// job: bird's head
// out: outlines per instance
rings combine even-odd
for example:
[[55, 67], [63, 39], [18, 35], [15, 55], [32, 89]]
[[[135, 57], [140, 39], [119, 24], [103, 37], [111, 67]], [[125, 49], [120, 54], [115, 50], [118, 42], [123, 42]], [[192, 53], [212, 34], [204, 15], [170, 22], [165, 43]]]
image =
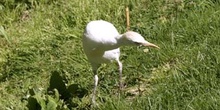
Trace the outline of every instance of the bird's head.
[[131, 31], [129, 31], [123, 34], [122, 35], [120, 39], [120, 42], [124, 45], [139, 45], [137, 46], [142, 45], [147, 47], [151, 47], [160, 48], [158, 46], [145, 40], [139, 33]]

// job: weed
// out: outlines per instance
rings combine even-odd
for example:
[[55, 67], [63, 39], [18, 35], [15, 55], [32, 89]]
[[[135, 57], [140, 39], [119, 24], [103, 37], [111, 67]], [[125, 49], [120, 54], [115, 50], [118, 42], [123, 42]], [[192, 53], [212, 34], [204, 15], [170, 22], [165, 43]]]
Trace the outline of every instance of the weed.
[[[90, 67], [82, 50], [81, 39], [86, 23], [92, 20], [101, 19], [112, 22], [122, 34], [126, 29], [125, 10], [126, 5], [130, 8], [130, 15], [131, 29], [140, 33], [150, 42], [154, 42], [162, 48], [159, 50], [144, 49], [143, 47], [122, 47], [121, 59], [124, 65], [123, 72], [126, 88], [123, 94], [118, 94], [118, 75], [117, 66], [110, 64], [104, 65], [100, 70], [100, 81], [98, 89], [97, 102], [100, 104], [99, 109], [157, 109], [218, 109], [220, 106], [219, 88], [220, 80], [220, 55], [220, 42], [219, 38], [220, 32], [220, 2], [215, 0], [147, 0], [113, 0], [109, 1], [103, 0], [65, 0], [61, 1], [55, 0], [4, 0], [0, 2], [0, 95], [0, 109], [86, 109], [90, 109], [90, 102], [93, 85], [93, 76]], [[52, 73], [59, 73], [59, 77], [54, 77]]]

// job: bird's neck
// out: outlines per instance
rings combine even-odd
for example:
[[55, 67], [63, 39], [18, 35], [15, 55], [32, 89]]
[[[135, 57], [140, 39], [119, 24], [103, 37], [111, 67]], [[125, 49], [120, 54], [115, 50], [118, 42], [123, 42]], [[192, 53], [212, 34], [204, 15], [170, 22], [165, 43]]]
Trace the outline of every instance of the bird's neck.
[[116, 39], [117, 43], [115, 44], [119, 47], [124, 46], [126, 46], [130, 45], [127, 40], [124, 36], [124, 34], [121, 34], [117, 36]]
[[105, 50], [109, 50], [116, 49], [124, 45], [122, 42], [123, 42], [122, 35], [119, 35], [114, 38], [116, 39], [109, 41], [111, 42], [108, 41], [104, 43], [103, 43], [101, 47], [97, 47], [102, 49]]

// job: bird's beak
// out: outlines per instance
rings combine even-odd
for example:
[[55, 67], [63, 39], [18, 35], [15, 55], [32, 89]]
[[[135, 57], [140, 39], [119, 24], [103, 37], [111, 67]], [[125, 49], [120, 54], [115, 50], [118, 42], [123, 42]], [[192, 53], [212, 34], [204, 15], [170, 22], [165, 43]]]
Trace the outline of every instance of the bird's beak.
[[149, 42], [144, 42], [146, 43], [142, 43], [143, 46], [152, 47], [160, 49], [160, 47], [154, 44]]

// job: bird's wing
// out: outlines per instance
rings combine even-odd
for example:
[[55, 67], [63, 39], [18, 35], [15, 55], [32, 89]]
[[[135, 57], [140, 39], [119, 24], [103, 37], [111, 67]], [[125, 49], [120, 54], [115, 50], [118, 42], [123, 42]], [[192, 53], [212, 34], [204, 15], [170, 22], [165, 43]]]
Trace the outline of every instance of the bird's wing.
[[116, 43], [116, 39], [115, 39], [119, 34], [119, 33], [115, 27], [114, 26], [114, 25], [106, 21], [100, 20], [96, 20], [98, 21], [91, 21], [86, 27], [85, 33], [87, 38], [94, 42], [104, 44], [104, 45], [107, 44], [107, 45], [112, 43]]

